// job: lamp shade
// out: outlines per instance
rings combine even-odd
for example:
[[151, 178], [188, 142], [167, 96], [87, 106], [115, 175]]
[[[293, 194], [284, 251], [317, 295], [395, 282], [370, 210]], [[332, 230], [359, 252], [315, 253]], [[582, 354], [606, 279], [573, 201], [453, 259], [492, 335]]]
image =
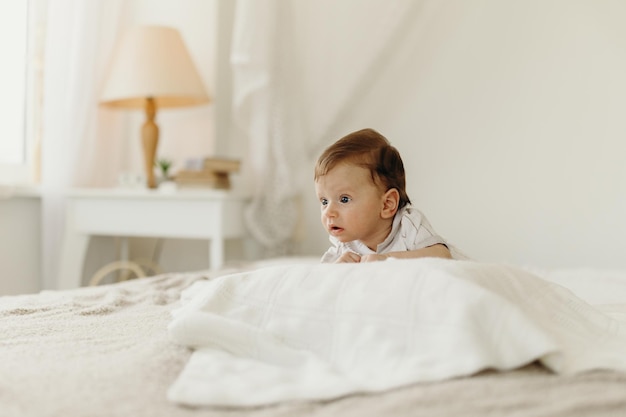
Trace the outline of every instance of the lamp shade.
[[130, 108], [145, 108], [147, 98], [153, 98], [156, 108], [190, 106], [208, 103], [210, 100], [202, 81], [178, 31], [174, 28], [161, 26], [139, 26], [127, 31], [116, 49], [101, 96], [101, 103], [106, 106]]

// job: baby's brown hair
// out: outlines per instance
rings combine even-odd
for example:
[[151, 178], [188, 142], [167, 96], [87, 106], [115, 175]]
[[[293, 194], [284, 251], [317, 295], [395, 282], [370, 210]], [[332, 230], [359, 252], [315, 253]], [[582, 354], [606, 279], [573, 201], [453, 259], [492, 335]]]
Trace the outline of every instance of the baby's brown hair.
[[399, 153], [382, 134], [372, 129], [366, 128], [346, 135], [324, 150], [316, 163], [314, 175], [314, 180], [325, 175], [340, 162], [348, 162], [369, 170], [374, 183], [383, 187], [386, 191], [393, 188], [397, 189], [400, 199], [398, 206], [399, 209], [410, 203], [405, 187], [406, 183], [403, 162]]

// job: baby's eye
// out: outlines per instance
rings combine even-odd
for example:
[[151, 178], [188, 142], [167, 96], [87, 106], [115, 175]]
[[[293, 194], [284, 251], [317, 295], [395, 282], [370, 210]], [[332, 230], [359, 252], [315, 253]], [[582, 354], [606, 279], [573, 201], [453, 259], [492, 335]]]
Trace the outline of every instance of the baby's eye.
[[351, 199], [350, 197], [346, 196], [341, 196], [340, 198], [340, 202], [346, 204], [344, 203], [348, 203]]
[[328, 204], [328, 200], [325, 198], [324, 198], [320, 199], [320, 201], [322, 206], [326, 206]]

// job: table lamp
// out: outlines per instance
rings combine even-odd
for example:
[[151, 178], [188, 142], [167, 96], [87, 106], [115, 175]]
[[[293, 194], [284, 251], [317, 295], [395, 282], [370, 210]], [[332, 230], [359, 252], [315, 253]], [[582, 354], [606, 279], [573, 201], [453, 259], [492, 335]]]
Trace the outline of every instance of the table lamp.
[[210, 99], [204, 87], [201, 79], [178, 31], [174, 28], [161, 26], [140, 26], [127, 31], [115, 51], [101, 97], [101, 105], [123, 108], [145, 108], [146, 118], [141, 130], [147, 185], [150, 189], [157, 187], [154, 172], [154, 166], [159, 137], [159, 129], [155, 121], [156, 113], [158, 108], [190, 106], [208, 103]]

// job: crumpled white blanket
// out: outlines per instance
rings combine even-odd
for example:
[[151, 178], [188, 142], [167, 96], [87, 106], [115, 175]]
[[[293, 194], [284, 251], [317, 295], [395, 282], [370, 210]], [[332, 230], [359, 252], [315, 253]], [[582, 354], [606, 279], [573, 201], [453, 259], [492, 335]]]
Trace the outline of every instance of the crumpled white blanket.
[[537, 360], [556, 373], [573, 373], [600, 368], [626, 371], [626, 324], [608, 316], [578, 298], [568, 290], [513, 266], [438, 259], [414, 259], [362, 264], [308, 264], [279, 266], [225, 276], [193, 286], [183, 294], [182, 307], [175, 311], [168, 331], [175, 342], [195, 349], [188, 363], [168, 392], [169, 401], [191, 406], [256, 406], [285, 401], [330, 399], [352, 393], [380, 391], [412, 383], [470, 375], [484, 369], [510, 370]]

